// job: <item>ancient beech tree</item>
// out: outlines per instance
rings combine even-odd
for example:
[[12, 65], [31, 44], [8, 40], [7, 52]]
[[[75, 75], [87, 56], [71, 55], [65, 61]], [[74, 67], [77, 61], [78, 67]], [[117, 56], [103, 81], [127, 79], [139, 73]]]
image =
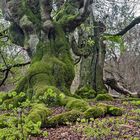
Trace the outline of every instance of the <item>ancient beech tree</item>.
[[[93, 39], [95, 43], [94, 43], [92, 52], [91, 53], [87, 58], [82, 57], [80, 73], [80, 87], [84, 86], [85, 85], [92, 87], [95, 91], [99, 92], [103, 90], [105, 93], [107, 90], [105, 84], [109, 86], [118, 92], [125, 94], [130, 94], [132, 93], [123, 88], [118, 86], [116, 80], [114, 84], [114, 82], [111, 82], [115, 80], [116, 79], [105, 79], [108, 81], [104, 81], [103, 78], [103, 72], [105, 59], [106, 49], [106, 45], [104, 42], [104, 40], [108, 40], [109, 37], [113, 38], [118, 37], [118, 38], [122, 36], [127, 33], [130, 29], [134, 27], [135, 25], [140, 23], [140, 16], [136, 18], [129, 24], [123, 29], [119, 32], [115, 34], [106, 34], [105, 31], [105, 27], [104, 23], [93, 21], [94, 26], [95, 26], [94, 30], [94, 34]], [[81, 56], [84, 56], [82, 53]]]
[[[22, 91], [26, 92], [39, 93], [45, 91], [49, 86], [53, 86], [66, 93], [68, 93], [74, 76], [74, 70], [73, 61], [71, 57], [68, 39], [66, 37], [66, 33], [72, 31], [84, 21], [88, 15], [89, 11], [88, 12], [89, 0], [81, 1], [66, 1], [68, 2], [61, 1], [62, 7], [56, 14], [54, 19], [52, 16], [52, 12], [53, 6], [58, 6], [53, 4], [52, 0], [10, 0], [8, 1], [2, 0], [2, 10], [6, 20], [10, 21], [11, 25], [9, 31], [10, 37], [14, 43], [23, 47], [26, 49], [28, 54], [31, 59], [31, 65], [26, 75], [22, 79], [18, 85], [16, 89], [17, 93]], [[81, 9], [79, 13], [75, 13], [74, 8]]]

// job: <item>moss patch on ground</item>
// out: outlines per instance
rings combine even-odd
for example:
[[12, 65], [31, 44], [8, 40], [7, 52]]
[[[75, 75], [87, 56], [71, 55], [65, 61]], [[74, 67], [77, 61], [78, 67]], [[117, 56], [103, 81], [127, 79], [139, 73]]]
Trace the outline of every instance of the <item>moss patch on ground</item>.
[[95, 99], [97, 101], [112, 101], [113, 99], [113, 97], [108, 94], [98, 94]]
[[75, 94], [81, 97], [82, 98], [84, 98], [91, 99], [96, 97], [96, 93], [93, 89], [88, 86], [83, 86], [85, 87], [82, 87], [76, 90]]

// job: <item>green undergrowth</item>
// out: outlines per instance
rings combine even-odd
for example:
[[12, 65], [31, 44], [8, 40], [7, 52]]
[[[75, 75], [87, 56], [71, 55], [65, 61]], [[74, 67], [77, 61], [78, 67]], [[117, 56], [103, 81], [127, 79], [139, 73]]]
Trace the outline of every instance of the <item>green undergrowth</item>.
[[[30, 135], [36, 136], [41, 135], [39, 136], [44, 135], [40, 128], [43, 127], [55, 127], [61, 125], [68, 125], [66, 124], [77, 122], [78, 119], [86, 119], [90, 120], [92, 118], [94, 119], [100, 117], [104, 117], [108, 114], [112, 115], [113, 116], [118, 116], [122, 115], [123, 110], [119, 108], [105, 104], [99, 104], [99, 103], [94, 106], [90, 106], [90, 105], [86, 100], [78, 98], [74, 98], [77, 96], [69, 96], [64, 94], [54, 87], [50, 86], [47, 86], [46, 90], [42, 95], [41, 91], [40, 94], [38, 95], [31, 94], [34, 96], [29, 98], [28, 93], [26, 93], [22, 92], [18, 94], [15, 92], [11, 92], [7, 93], [1, 92], [0, 95], [0, 109], [4, 111], [0, 112], [2, 113], [0, 117], [0, 139], [4, 139], [8, 140], [9, 136], [10, 138], [10, 140], [21, 139], [21, 138], [28, 139]], [[50, 109], [50, 107], [54, 107], [56, 106], [65, 106], [66, 109], [67, 107], [67, 112], [61, 113], [62, 114], [53, 115], [53, 110]], [[11, 134], [9, 135], [8, 130]]]
[[130, 102], [131, 104], [136, 106], [140, 107], [140, 99], [136, 101], [134, 100]]
[[[74, 126], [74, 130], [78, 132], [83, 134], [83, 135], [87, 136], [87, 139], [95, 139], [99, 140], [104, 138], [106, 140], [110, 139], [117, 140], [129, 139], [130, 140], [139, 140], [140, 128], [139, 130], [140, 121], [140, 117], [139, 119], [140, 113], [140, 111], [139, 106], [135, 105], [135, 98], [132, 105], [131, 102], [127, 101], [123, 102], [117, 102], [119, 106], [120, 104], [124, 109], [125, 107], [125, 113], [122, 114], [122, 110], [120, 110], [120, 108], [109, 105], [107, 105], [107, 109], [106, 111], [112, 116], [94, 118], [86, 119], [87, 118], [82, 119], [78, 119], [77, 123], [76, 121], [76, 126]], [[89, 114], [97, 114], [96, 110], [93, 106], [93, 111], [92, 108], [89, 112]], [[96, 105], [99, 106], [104, 106], [107, 104], [101, 103], [100, 103]], [[119, 117], [113, 117], [116, 115], [122, 115]], [[102, 110], [102, 115], [104, 115], [104, 113]]]

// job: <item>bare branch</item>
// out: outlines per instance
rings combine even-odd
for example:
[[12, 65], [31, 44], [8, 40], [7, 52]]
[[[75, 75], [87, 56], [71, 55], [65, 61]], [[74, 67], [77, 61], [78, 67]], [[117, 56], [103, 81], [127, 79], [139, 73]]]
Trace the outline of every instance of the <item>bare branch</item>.
[[139, 16], [132, 21], [132, 22], [119, 32], [115, 34], [105, 34], [103, 35], [116, 36], [123, 36], [125, 34], [132, 28], [136, 25], [140, 23], [140, 16]]
[[12, 65], [8, 65], [7, 68], [1, 69], [0, 68], [0, 72], [4, 72], [11, 69], [16, 67], [20, 67], [25, 66], [31, 64], [30, 60], [29, 62], [17, 64]]
[[137, 24], [139, 24], [140, 22], [140, 15], [139, 17], [135, 18], [131, 23], [118, 33], [114, 35], [117, 36], [122, 36], [126, 33]]
[[0, 87], [5, 83], [8, 77], [10, 70], [15, 67], [20, 67], [25, 66], [30, 64], [31, 62], [30, 61], [28, 62], [19, 64], [9, 65], [11, 66], [6, 65], [6, 68], [2, 69], [0, 69], [0, 72], [3, 72], [4, 73], [4, 77], [1, 81], [0, 79]]

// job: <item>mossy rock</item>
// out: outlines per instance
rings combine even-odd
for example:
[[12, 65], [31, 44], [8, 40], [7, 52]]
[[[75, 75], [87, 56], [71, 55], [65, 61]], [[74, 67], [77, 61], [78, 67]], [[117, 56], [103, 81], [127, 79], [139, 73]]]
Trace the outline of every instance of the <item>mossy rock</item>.
[[113, 97], [108, 94], [98, 94], [95, 99], [97, 101], [112, 101], [113, 99]]
[[108, 106], [107, 112], [109, 115], [116, 116], [121, 116], [123, 114], [123, 110], [121, 108], [112, 106]]
[[43, 124], [49, 115], [51, 115], [52, 111], [51, 113], [50, 109], [49, 109], [44, 105], [46, 104], [34, 104], [32, 108], [29, 113], [28, 118], [29, 122], [30, 120], [35, 123], [40, 122], [41, 122], [42, 126]]
[[72, 97], [67, 100], [66, 108], [71, 109], [79, 110], [80, 111], [84, 111], [88, 109], [90, 107], [88, 103], [85, 101], [81, 99], [76, 99]]
[[92, 118], [96, 118], [106, 116], [104, 115], [108, 112], [106, 112], [106, 107], [100, 106], [95, 106], [90, 108], [84, 112], [85, 118], [89, 119]]
[[96, 93], [93, 89], [88, 86], [84, 86], [84, 87], [79, 88], [81, 89], [76, 90], [75, 94], [83, 98], [85, 98], [90, 99], [95, 98], [96, 94]]
[[83, 118], [83, 113], [80, 112], [76, 110], [71, 110], [71, 111], [56, 115], [52, 117], [46, 121], [46, 126], [49, 127], [55, 127], [59, 125], [65, 125], [70, 122], [77, 122], [75, 121], [79, 118]]

